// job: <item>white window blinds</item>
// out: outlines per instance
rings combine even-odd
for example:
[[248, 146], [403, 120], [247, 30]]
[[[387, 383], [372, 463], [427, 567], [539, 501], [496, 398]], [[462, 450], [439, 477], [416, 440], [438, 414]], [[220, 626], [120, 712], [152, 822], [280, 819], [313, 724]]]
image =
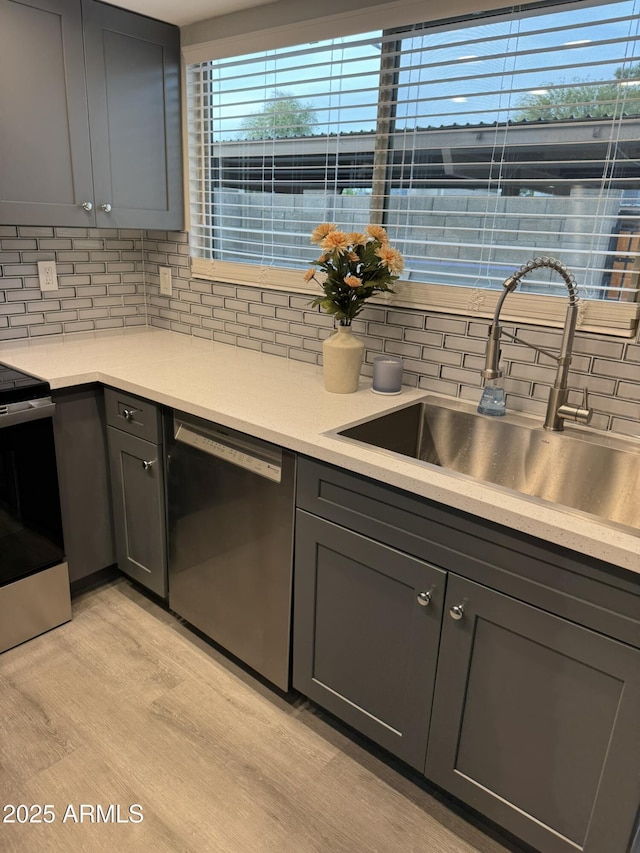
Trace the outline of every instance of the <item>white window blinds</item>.
[[[360, 230], [370, 222], [385, 224], [394, 245], [406, 256], [406, 291], [415, 293], [421, 283], [496, 291], [510, 272], [535, 255], [558, 256], [575, 274], [582, 297], [598, 301], [602, 327], [632, 325], [637, 308], [640, 255], [640, 0], [603, 4], [585, 2], [554, 6], [519, 7], [499, 14], [370, 33], [188, 66], [188, 97], [192, 252], [201, 260], [200, 271], [213, 262], [217, 275], [234, 270], [231, 280], [260, 282], [298, 278], [316, 256], [308, 235], [319, 221], [335, 222], [345, 231]], [[564, 296], [564, 286], [543, 272], [523, 283], [524, 292]]]

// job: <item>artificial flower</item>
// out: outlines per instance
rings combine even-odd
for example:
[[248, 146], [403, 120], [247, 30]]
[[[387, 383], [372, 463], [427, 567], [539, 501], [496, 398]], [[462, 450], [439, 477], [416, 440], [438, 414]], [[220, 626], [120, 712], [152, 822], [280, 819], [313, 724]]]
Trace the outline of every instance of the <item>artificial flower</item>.
[[322, 223], [315, 228], [312, 233], [311, 238], [311, 243], [320, 243], [327, 235], [327, 234], [336, 229], [336, 225], [332, 223]]
[[404, 260], [401, 254], [396, 250], [392, 248], [387, 244], [382, 244], [374, 253], [380, 258], [383, 264], [388, 268], [391, 273], [398, 275], [404, 270]]
[[349, 243], [353, 245], [363, 245], [367, 242], [367, 238], [366, 234], [359, 232], [352, 232], [347, 235]]
[[375, 240], [376, 240], [382, 244], [388, 243], [389, 239], [386, 231], [383, 227], [378, 225], [371, 224], [365, 227], [366, 233]]
[[[305, 274], [305, 281], [317, 280], [324, 293], [312, 300], [311, 304], [322, 308], [344, 325], [350, 325], [352, 321], [362, 310], [367, 299], [376, 294], [386, 292], [393, 293], [393, 284], [403, 270], [404, 262], [401, 253], [390, 246], [386, 230], [378, 225], [368, 225], [364, 233], [357, 231], [346, 233], [331, 223], [323, 223], [314, 229], [311, 236], [311, 243], [319, 243], [323, 252], [314, 263], [319, 271], [311, 269]], [[316, 272], [322, 273], [324, 277], [316, 279]]]
[[349, 287], [354, 288], [358, 287], [362, 285], [362, 280], [356, 276], [352, 275], [346, 275], [343, 280]]
[[334, 230], [329, 232], [321, 242], [321, 248], [328, 252], [336, 251], [341, 254], [349, 249], [349, 242], [347, 236], [344, 232], [338, 230]]

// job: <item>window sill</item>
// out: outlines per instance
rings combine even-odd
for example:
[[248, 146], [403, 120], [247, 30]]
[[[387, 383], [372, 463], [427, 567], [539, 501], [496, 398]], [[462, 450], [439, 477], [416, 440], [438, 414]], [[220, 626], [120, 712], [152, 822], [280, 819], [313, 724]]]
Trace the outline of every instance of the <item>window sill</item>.
[[[398, 281], [394, 295], [372, 298], [370, 303], [389, 306], [478, 318], [492, 318], [501, 292], [487, 289]], [[318, 295], [318, 284], [304, 282], [302, 271], [283, 268], [192, 258], [192, 278], [202, 279], [264, 289], [269, 289], [313, 296]], [[623, 303], [581, 299], [577, 325], [577, 331], [627, 338], [634, 337], [640, 315], [640, 303]], [[506, 300], [500, 317], [504, 320], [561, 329], [564, 324], [567, 300], [557, 297], [515, 292]]]

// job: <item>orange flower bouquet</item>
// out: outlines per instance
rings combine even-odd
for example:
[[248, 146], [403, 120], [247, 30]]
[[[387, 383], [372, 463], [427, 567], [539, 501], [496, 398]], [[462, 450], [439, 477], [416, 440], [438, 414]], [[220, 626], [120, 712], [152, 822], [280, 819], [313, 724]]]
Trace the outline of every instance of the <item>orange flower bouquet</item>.
[[404, 261], [400, 252], [390, 246], [387, 233], [383, 227], [376, 225], [368, 225], [363, 233], [356, 232], [346, 233], [340, 230], [333, 223], [323, 223], [315, 228], [311, 236], [311, 243], [319, 244], [322, 254], [314, 263], [324, 275], [322, 281], [316, 277], [316, 269], [312, 266], [305, 275], [305, 281], [315, 280], [325, 292], [311, 301], [312, 306], [319, 306], [339, 320], [340, 324], [348, 326], [363, 308], [366, 300], [378, 292], [394, 292], [392, 286], [404, 268]]

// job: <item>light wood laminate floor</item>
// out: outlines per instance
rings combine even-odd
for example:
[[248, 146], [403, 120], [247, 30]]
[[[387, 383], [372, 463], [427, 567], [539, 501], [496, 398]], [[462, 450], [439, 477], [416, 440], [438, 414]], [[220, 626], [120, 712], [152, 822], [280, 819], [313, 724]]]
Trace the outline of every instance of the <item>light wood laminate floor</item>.
[[[507, 849], [445, 807], [420, 787], [327, 722], [319, 711], [301, 699], [292, 703], [253, 678], [122, 579], [75, 598], [73, 621], [0, 656], [0, 804], [52, 804], [56, 819], [50, 824], [0, 824], [0, 850], [39, 853], [81, 851], [219, 853], [452, 853], [507, 853]], [[142, 805], [143, 819], [140, 823], [94, 823], [63, 818], [70, 804], [79, 818], [79, 805], [120, 805], [120, 821], [125, 820], [133, 803]]]

